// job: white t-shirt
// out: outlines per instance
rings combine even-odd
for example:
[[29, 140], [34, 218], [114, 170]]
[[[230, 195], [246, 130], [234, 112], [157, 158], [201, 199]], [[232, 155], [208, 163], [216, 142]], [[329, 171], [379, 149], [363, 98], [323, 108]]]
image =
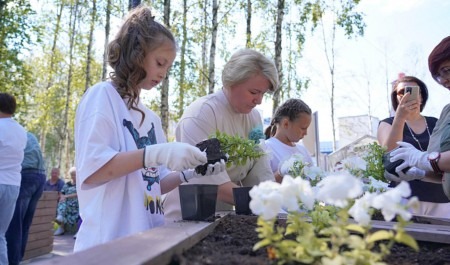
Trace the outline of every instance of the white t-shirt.
[[0, 118], [0, 184], [18, 186], [21, 184], [21, 166], [24, 156], [24, 150], [26, 146], [27, 138], [27, 134], [25, 129], [21, 125], [11, 118]]
[[81, 101], [77, 109], [75, 121], [75, 138], [77, 181], [77, 191], [82, 222], [75, 244], [74, 251], [78, 251], [122, 237], [146, 230], [164, 224], [164, 215], [161, 205], [161, 197], [160, 180], [170, 172], [167, 168], [163, 167], [144, 169], [138, 170], [127, 175], [100, 185], [86, 185], [85, 180], [120, 152], [135, 150], [146, 145], [166, 142], [159, 117], [140, 103], [138, 104], [138, 108], [145, 112], [145, 120], [141, 126], [141, 113], [132, 109], [128, 109], [124, 100], [120, 96], [110, 82], [102, 82], [88, 89]]
[[[222, 90], [212, 94], [208, 95], [198, 99], [186, 108], [176, 128], [176, 140], [180, 142], [185, 142], [194, 145], [206, 139], [215, 134], [217, 130], [223, 133], [248, 139], [249, 134], [254, 130], [263, 128], [261, 116], [257, 110], [253, 109], [250, 113], [246, 114], [237, 113], [231, 106]], [[220, 185], [230, 181], [242, 186], [253, 186], [265, 180], [274, 180], [270, 167], [268, 156], [264, 156], [254, 161], [249, 161], [245, 166], [232, 166], [225, 171], [216, 175], [197, 178], [189, 180], [189, 184], [201, 183], [206, 184], [215, 184]], [[166, 217], [176, 219], [181, 219], [181, 214], [178, 187], [165, 195], [163, 204]], [[216, 209], [219, 211], [224, 210], [231, 210], [233, 206], [218, 201]]]
[[297, 154], [301, 154], [304, 158], [303, 162], [306, 162], [313, 166], [313, 161], [306, 148], [302, 145], [298, 143], [294, 146], [290, 146], [283, 143], [275, 137], [271, 137], [265, 141], [265, 144], [268, 149], [268, 153], [270, 151], [271, 159], [270, 163], [273, 173], [277, 172], [279, 167], [279, 163], [289, 159], [292, 155]]

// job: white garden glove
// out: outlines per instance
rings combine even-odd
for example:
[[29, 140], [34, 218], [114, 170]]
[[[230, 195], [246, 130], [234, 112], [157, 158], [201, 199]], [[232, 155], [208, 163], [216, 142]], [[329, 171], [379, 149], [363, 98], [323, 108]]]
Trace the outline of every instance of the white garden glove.
[[287, 163], [284, 163], [288, 160], [284, 160], [280, 162], [278, 168], [278, 172], [282, 177], [290, 173], [290, 171], [291, 165]]
[[189, 182], [190, 179], [199, 177], [210, 176], [218, 174], [222, 172], [226, 169], [226, 164], [224, 160], [225, 159], [221, 159], [220, 162], [216, 162], [215, 164], [208, 164], [207, 169], [205, 175], [199, 174], [195, 172], [195, 169], [191, 169], [183, 171], [180, 172], [180, 179], [182, 183]]
[[144, 167], [158, 167], [156, 166], [164, 165], [168, 168], [174, 171], [179, 171], [194, 168], [199, 165], [207, 163], [206, 153], [201, 151], [196, 147], [186, 143], [176, 142], [167, 143], [150, 145], [145, 146], [144, 153]]
[[397, 176], [386, 171], [384, 171], [384, 176], [387, 180], [397, 182], [401, 182], [402, 180], [406, 181], [419, 180], [425, 177], [425, 171], [421, 169], [414, 167], [412, 167], [405, 173], [402, 171], [397, 172], [398, 176]]
[[404, 169], [408, 167], [416, 167], [426, 171], [433, 171], [430, 163], [428, 159], [428, 152], [423, 152], [417, 149], [412, 145], [408, 143], [404, 142], [396, 142], [401, 147], [391, 151], [390, 155], [391, 155], [390, 159], [391, 163], [401, 159], [405, 161], [397, 167], [396, 170], [397, 173]]

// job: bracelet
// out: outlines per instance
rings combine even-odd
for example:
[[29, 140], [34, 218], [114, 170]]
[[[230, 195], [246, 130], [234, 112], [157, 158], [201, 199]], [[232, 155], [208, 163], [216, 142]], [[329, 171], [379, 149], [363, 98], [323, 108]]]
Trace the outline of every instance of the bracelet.
[[146, 149], [146, 147], [142, 148], [144, 149], [143, 154], [143, 168], [146, 168], [145, 163]]
[[183, 178], [186, 183], [188, 183], [188, 180], [187, 180], [185, 175], [183, 171], [181, 171], [181, 173], [183, 176]]

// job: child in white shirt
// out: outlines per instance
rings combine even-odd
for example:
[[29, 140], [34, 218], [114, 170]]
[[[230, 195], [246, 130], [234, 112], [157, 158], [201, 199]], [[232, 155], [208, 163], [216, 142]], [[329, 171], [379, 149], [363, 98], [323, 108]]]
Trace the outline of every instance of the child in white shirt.
[[293, 154], [301, 154], [303, 158], [303, 163], [313, 165], [312, 159], [307, 150], [304, 146], [298, 143], [306, 134], [312, 118], [311, 114], [311, 110], [308, 105], [299, 99], [289, 99], [278, 107], [272, 119], [270, 126], [266, 128], [265, 132], [266, 138], [265, 144], [271, 154], [271, 167], [277, 182], [281, 182], [283, 175], [288, 172], [280, 172], [280, 169], [282, 162], [288, 160]]

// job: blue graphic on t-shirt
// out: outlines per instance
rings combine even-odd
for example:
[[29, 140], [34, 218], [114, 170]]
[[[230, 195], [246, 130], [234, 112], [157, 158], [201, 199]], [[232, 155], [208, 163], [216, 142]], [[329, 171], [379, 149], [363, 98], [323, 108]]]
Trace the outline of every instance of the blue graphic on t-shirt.
[[[139, 149], [143, 148], [147, 145], [152, 145], [157, 143], [156, 141], [155, 128], [153, 123], [151, 123], [151, 129], [147, 132], [147, 136], [140, 137], [139, 132], [136, 130], [131, 122], [124, 119], [122, 124], [128, 129], [132, 136], [138, 148]], [[142, 173], [143, 180], [147, 182], [147, 190], [151, 191], [151, 186], [155, 183], [159, 183], [160, 179], [158, 169], [154, 167], [149, 168], [145, 168], [145, 173]]]

